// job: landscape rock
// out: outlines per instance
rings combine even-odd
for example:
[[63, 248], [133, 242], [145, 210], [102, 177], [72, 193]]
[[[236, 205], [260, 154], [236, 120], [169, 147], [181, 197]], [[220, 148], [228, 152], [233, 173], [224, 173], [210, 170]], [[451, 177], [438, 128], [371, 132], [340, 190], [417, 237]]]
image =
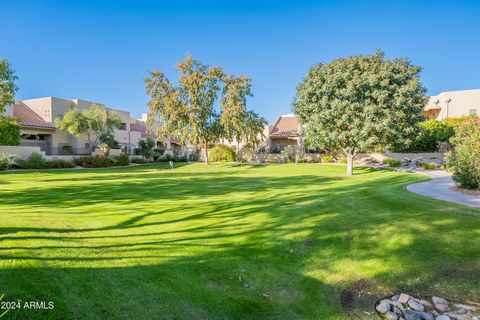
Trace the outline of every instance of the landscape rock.
[[403, 304], [407, 303], [410, 298], [411, 297], [407, 294], [403, 293], [401, 293], [398, 299], [398, 302]]
[[386, 303], [387, 302], [383, 302], [379, 304], [378, 304], [375, 309], [379, 312], [382, 313], [386, 313], [391, 310], [391, 308], [390, 304]]
[[432, 300], [434, 304], [439, 304], [448, 305], [449, 303], [448, 301], [440, 297], [434, 296], [433, 295]]
[[447, 306], [449, 305], [441, 304], [435, 304], [435, 308], [440, 312], [447, 312], [451, 309]]
[[423, 311], [425, 310], [425, 306], [420, 303], [414, 299], [413, 300], [412, 298], [408, 300], [408, 304], [410, 307], [412, 309], [416, 311]]
[[390, 298], [385, 298], [377, 302], [375, 308], [382, 319], [395, 320], [480, 320], [480, 307], [474, 303], [459, 303], [456, 301], [451, 303], [444, 298], [436, 296], [427, 299], [424, 297], [420, 298], [404, 293], [392, 295]]
[[429, 301], [425, 300], [420, 300], [420, 303], [426, 307], [427, 308], [433, 308], [432, 302], [431, 304]]
[[385, 318], [391, 320], [396, 320], [398, 319], [398, 315], [393, 312], [389, 311], [385, 314]]

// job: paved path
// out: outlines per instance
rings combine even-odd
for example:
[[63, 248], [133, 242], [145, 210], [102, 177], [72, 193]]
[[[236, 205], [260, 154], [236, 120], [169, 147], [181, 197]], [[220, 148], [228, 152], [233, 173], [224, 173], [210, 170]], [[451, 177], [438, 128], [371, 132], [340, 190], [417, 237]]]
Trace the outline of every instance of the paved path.
[[455, 186], [450, 174], [440, 170], [435, 170], [433, 171], [414, 171], [432, 177], [432, 180], [424, 182], [408, 185], [407, 190], [424, 196], [468, 206], [480, 208], [480, 195], [475, 195], [467, 194], [450, 189]]

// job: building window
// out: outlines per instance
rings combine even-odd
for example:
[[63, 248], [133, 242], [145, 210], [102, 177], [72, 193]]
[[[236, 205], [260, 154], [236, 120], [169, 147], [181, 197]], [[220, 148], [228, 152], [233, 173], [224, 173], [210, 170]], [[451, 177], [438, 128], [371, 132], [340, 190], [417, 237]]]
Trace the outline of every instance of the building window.
[[478, 109], [470, 109], [469, 112], [470, 115], [478, 115]]
[[127, 124], [125, 123], [121, 123], [120, 128], [119, 126], [119, 130], [127, 130]]

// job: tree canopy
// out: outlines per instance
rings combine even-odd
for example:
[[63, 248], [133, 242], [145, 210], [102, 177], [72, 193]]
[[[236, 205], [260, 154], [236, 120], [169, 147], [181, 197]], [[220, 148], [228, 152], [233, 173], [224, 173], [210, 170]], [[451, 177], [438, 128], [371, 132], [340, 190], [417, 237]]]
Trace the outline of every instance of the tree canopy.
[[0, 115], [4, 115], [7, 106], [15, 103], [15, 92], [18, 90], [14, 82], [18, 79], [15, 72], [9, 63], [6, 59], [0, 59]]
[[408, 59], [387, 59], [381, 51], [371, 55], [360, 55], [337, 59], [327, 64], [319, 63], [312, 67], [297, 88], [297, 93], [293, 103], [293, 110], [305, 126], [309, 142], [312, 146], [321, 147], [343, 151], [347, 157], [347, 175], [353, 174], [353, 157], [361, 151], [368, 151], [376, 146], [390, 144], [402, 140], [404, 144], [409, 145], [418, 127], [416, 124], [423, 119], [421, 113], [427, 101], [425, 94], [426, 90], [420, 82], [420, 67], [412, 65]]
[[241, 140], [253, 140], [254, 130], [256, 135], [263, 131], [263, 126], [260, 131], [258, 123], [266, 123], [264, 119], [246, 109], [246, 98], [251, 95], [251, 79], [245, 76], [236, 77], [227, 74], [222, 67], [205, 65], [188, 55], [185, 60], [177, 63], [177, 69], [180, 73], [178, 86], [174, 86], [162, 71], [154, 70], [149, 72], [149, 76], [145, 78], [146, 92], [151, 98], [148, 104], [150, 112], [149, 123], [151, 127], [154, 121], [158, 122], [157, 136], [161, 139], [171, 136], [177, 137], [185, 144], [202, 145], [205, 149], [205, 160], [208, 164], [208, 144], [226, 137], [230, 142], [234, 139]]
[[112, 133], [114, 128], [119, 128], [121, 125], [121, 121], [117, 113], [95, 104], [92, 104], [90, 108], [84, 110], [80, 110], [77, 108], [72, 108], [67, 111], [62, 118], [56, 118], [55, 123], [59, 129], [64, 130], [75, 136], [80, 136], [86, 134], [91, 150], [94, 151], [101, 136], [105, 136], [109, 133]]

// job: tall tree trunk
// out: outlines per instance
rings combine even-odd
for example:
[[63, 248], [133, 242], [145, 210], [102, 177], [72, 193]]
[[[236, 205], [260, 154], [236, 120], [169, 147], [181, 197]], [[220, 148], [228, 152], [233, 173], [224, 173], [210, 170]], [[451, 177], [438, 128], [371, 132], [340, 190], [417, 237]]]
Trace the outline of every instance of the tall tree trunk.
[[354, 155], [350, 153], [349, 153], [345, 156], [347, 156], [347, 171], [346, 175], [348, 176], [352, 176], [353, 174], [353, 159]]
[[205, 146], [205, 163], [208, 164], [209, 164], [208, 155], [208, 141], [207, 139], [203, 140], [205, 141], [204, 148]]

